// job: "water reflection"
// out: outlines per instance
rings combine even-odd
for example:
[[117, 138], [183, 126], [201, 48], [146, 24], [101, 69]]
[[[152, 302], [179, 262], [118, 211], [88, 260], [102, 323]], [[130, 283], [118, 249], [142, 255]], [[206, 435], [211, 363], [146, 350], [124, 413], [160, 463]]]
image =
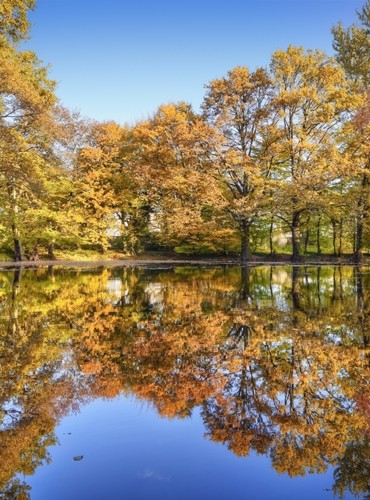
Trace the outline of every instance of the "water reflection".
[[335, 466], [333, 492], [341, 497], [347, 492], [368, 495], [370, 478], [370, 433], [369, 350], [370, 268], [310, 267], [200, 268], [184, 267], [166, 270], [146, 270], [137, 268], [66, 271], [54, 268], [2, 273], [0, 277], [0, 329], [0, 498], [29, 498], [29, 488], [18, 474], [29, 475], [51, 459], [47, 448], [56, 443], [55, 428], [61, 418], [98, 396], [112, 398], [120, 394], [132, 394], [154, 406], [159, 414], [171, 418], [187, 418], [195, 407], [200, 407], [206, 435], [211, 440], [221, 443], [238, 456], [247, 456], [252, 450], [269, 456], [273, 467], [292, 476], [325, 471], [330, 464]]

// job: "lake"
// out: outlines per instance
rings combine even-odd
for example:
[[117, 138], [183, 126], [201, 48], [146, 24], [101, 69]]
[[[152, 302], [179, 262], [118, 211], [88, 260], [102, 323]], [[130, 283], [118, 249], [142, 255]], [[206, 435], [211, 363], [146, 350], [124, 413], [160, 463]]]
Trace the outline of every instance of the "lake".
[[285, 499], [369, 498], [370, 492], [370, 327], [370, 267], [293, 266], [214, 267], [164, 266], [64, 269], [56, 267], [0, 272], [0, 499], [64, 500], [99, 499]]

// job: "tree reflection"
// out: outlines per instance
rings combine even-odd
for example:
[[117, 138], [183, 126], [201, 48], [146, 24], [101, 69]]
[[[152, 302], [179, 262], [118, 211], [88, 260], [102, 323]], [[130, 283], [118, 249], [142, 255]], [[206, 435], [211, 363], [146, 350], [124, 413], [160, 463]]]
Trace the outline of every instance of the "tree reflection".
[[247, 456], [251, 450], [269, 455], [273, 466], [279, 472], [293, 475], [325, 471], [328, 465], [335, 465], [334, 493], [342, 497], [346, 491], [358, 494], [367, 493], [370, 476], [369, 460], [370, 396], [367, 383], [369, 377], [368, 334], [370, 275], [368, 269], [344, 268], [260, 267], [224, 268], [183, 268], [145, 271], [137, 268], [71, 272], [52, 269], [1, 274], [0, 399], [0, 478], [1, 498], [27, 498], [28, 488], [15, 474], [32, 474], [37, 467], [49, 460], [48, 448], [57, 442], [55, 428], [61, 418], [95, 397], [114, 397], [121, 393], [131, 393], [153, 405], [162, 416], [185, 419], [195, 407], [200, 407], [207, 437], [226, 446], [238, 456]]

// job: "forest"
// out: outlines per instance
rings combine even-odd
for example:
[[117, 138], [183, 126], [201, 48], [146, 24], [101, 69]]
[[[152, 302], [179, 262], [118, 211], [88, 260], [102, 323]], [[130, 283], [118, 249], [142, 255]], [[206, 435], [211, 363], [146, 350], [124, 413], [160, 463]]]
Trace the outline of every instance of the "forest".
[[219, 78], [206, 83], [203, 102], [199, 113], [187, 102], [165, 103], [149, 118], [130, 125], [95, 121], [63, 106], [56, 96], [56, 83], [50, 79], [48, 69], [35, 53], [22, 49], [30, 31], [28, 13], [35, 7], [34, 0], [1, 0], [0, 12], [0, 259], [17, 261], [59, 258], [81, 250], [116, 256], [135, 255], [148, 250], [171, 251], [180, 254], [240, 254], [243, 263], [256, 254], [289, 255], [294, 262], [309, 254], [351, 255], [357, 261], [362, 261], [370, 250], [369, 206], [370, 201], [370, 0], [357, 13], [357, 23], [348, 27], [339, 22], [332, 30], [335, 59], [321, 51], [292, 46], [272, 54], [269, 66], [251, 70], [243, 66], [235, 67]]

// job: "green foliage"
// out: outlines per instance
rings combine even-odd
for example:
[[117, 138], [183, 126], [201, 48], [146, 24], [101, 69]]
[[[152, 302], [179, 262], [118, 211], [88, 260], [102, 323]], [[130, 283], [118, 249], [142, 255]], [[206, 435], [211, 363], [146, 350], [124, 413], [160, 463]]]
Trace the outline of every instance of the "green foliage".
[[359, 26], [354, 24], [346, 29], [341, 22], [333, 27], [332, 31], [334, 39], [333, 44], [338, 62], [343, 66], [348, 76], [355, 84], [359, 84], [366, 89], [370, 84], [370, 1], [367, 0], [360, 12], [356, 13], [360, 22]]

